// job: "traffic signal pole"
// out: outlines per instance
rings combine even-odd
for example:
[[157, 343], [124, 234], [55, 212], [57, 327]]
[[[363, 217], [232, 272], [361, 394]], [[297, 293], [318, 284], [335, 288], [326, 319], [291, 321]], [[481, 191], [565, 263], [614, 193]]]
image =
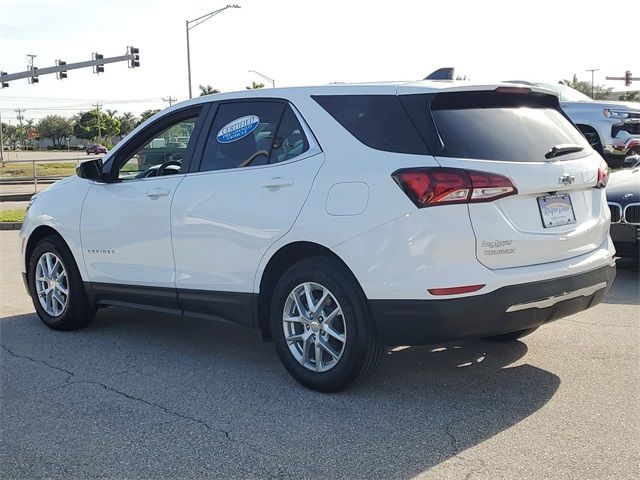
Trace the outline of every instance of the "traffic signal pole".
[[125, 55], [95, 59], [81, 62], [71, 63], [41, 68], [36, 67], [22, 72], [14, 73], [10, 73], [0, 72], [0, 87], [4, 88], [8, 82], [21, 79], [38, 77], [49, 74], [57, 74], [71, 70], [99, 66], [110, 63], [125, 62], [129, 62], [132, 68], [139, 66], [139, 56], [136, 49], [129, 47], [130, 52]]

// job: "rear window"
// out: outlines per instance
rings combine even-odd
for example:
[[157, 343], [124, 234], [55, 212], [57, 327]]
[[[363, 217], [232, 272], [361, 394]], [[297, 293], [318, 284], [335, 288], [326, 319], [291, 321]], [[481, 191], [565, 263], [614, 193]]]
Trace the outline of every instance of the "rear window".
[[426, 146], [397, 96], [393, 95], [334, 95], [330, 96], [313, 96], [312, 98], [357, 139], [364, 144], [374, 149], [398, 153], [425, 154], [429, 153]]
[[562, 144], [574, 144], [584, 147], [583, 151], [556, 157], [554, 161], [581, 157], [590, 153], [589, 144], [578, 130], [573, 126], [556, 105], [558, 100], [551, 95], [531, 94], [514, 94], [491, 92], [463, 92], [465, 93], [442, 94], [435, 95], [430, 105], [431, 115], [441, 142], [440, 149], [435, 149], [437, 156], [504, 161], [537, 162], [546, 161], [545, 155], [552, 147]]

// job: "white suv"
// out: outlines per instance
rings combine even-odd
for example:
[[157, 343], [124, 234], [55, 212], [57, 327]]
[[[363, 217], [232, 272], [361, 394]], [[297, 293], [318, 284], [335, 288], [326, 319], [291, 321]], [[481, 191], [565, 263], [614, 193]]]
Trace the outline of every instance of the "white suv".
[[262, 330], [265, 339], [271, 338], [286, 369], [305, 386], [322, 391], [336, 391], [374, 371], [385, 346], [431, 344], [485, 337], [512, 341], [551, 321], [600, 303], [615, 276], [608, 209], [603, 188], [607, 180], [606, 164], [565, 116], [555, 96], [535, 87], [416, 82], [259, 90], [208, 96], [172, 106], [143, 123], [103, 159], [80, 163], [77, 176], [56, 183], [33, 200], [21, 231], [24, 279], [41, 320], [52, 329], [68, 330], [89, 325], [98, 307], [115, 305], [225, 320]]

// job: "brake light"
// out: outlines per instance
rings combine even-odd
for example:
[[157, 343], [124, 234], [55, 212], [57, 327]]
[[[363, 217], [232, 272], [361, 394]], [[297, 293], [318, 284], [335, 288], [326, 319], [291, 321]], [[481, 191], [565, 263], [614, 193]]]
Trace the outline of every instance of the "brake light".
[[596, 188], [605, 188], [608, 182], [609, 176], [609, 168], [606, 162], [603, 159], [598, 170]]
[[495, 89], [495, 92], [501, 93], [516, 94], [531, 94], [532, 92], [533, 91], [529, 88], [525, 87], [506, 87], [502, 86], [504, 87], [499, 87]]
[[491, 201], [518, 193], [517, 189], [508, 177], [492, 173], [443, 167], [421, 167], [415, 168], [399, 169], [391, 176], [418, 208], [449, 204], [477, 203]]

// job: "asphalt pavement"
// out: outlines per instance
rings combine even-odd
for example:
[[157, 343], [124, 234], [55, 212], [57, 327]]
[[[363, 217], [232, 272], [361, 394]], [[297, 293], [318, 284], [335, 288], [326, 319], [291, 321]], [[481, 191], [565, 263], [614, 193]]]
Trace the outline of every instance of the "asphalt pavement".
[[465, 344], [398, 349], [386, 355], [377, 374], [365, 384], [339, 394], [320, 394], [304, 389], [288, 376], [269, 343], [263, 343], [256, 332], [225, 324], [117, 308], [103, 309], [87, 329], [71, 332], [53, 332], [40, 323], [20, 280], [17, 232], [0, 232], [0, 479], [63, 478], [352, 478], [515, 479], [519, 478], [606, 479], [640, 479], [639, 299], [638, 266], [632, 262], [620, 262], [615, 284], [602, 305], [546, 326], [520, 341], [505, 345], [479, 341]]

